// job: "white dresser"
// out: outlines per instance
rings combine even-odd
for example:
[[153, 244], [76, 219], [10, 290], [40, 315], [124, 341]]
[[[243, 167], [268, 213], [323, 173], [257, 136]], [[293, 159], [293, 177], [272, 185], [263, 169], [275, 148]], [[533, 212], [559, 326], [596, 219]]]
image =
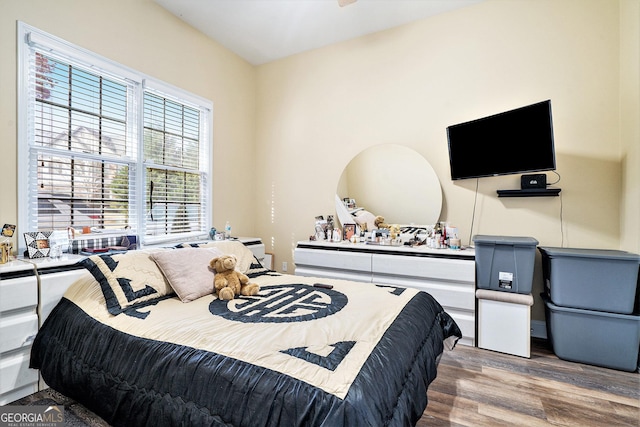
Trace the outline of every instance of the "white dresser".
[[84, 256], [74, 255], [65, 255], [58, 259], [42, 258], [30, 260], [26, 259], [19, 259], [0, 265], [0, 405], [4, 405], [35, 392], [43, 387], [43, 383], [39, 382], [38, 370], [29, 369], [29, 364], [31, 345], [41, 325], [67, 289], [81, 274], [88, 274], [86, 270], [77, 268], [76, 263]]
[[370, 245], [361, 243], [355, 244], [346, 241], [337, 243], [322, 241], [304, 241], [298, 243], [294, 253], [295, 271], [296, 275], [344, 279], [416, 288], [429, 293], [437, 300], [454, 319], [463, 333], [461, 344], [474, 346], [476, 325], [475, 318], [475, 252], [471, 249], [460, 250], [438, 249], [430, 249], [423, 246], [415, 247]]
[[0, 405], [4, 405], [38, 390], [38, 371], [29, 368], [29, 362], [31, 345], [38, 330], [38, 316], [37, 312], [38, 298], [38, 286], [34, 266], [29, 263], [16, 260], [0, 265]]

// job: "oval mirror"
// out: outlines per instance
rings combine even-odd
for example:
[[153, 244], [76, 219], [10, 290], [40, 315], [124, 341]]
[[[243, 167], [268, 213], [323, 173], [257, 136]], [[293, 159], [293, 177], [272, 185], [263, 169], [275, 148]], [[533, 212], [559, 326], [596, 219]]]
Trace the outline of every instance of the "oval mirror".
[[411, 224], [424, 225], [433, 224], [439, 220], [442, 204], [442, 193], [438, 177], [429, 162], [417, 152], [407, 147], [396, 144], [383, 144], [365, 149], [350, 161], [343, 172], [338, 184], [337, 197], [341, 200], [346, 198], [355, 200], [357, 207], [384, 217], [386, 223], [405, 225]]

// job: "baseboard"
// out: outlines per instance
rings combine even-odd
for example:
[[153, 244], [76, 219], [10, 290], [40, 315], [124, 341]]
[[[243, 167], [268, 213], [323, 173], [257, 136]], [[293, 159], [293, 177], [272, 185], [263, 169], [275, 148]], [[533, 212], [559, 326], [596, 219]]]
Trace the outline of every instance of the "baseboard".
[[545, 321], [535, 320], [531, 320], [531, 336], [537, 338], [544, 339], [548, 339], [547, 334], [546, 323]]

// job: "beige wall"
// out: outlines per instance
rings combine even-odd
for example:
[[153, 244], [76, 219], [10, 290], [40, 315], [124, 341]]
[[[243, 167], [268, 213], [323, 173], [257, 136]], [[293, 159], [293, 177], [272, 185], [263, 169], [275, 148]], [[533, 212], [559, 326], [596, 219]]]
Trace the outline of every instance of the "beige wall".
[[[621, 143], [620, 62], [620, 9], [616, 0], [489, 0], [476, 5], [397, 28], [267, 64], [258, 68], [257, 159], [257, 231], [274, 254], [277, 269], [283, 260], [291, 264], [296, 242], [310, 237], [315, 215], [333, 213], [333, 196], [343, 168], [353, 156], [365, 148], [382, 143], [401, 143], [421, 153], [433, 166], [441, 182], [443, 194], [442, 219], [457, 226], [466, 245], [471, 234], [491, 234], [535, 237], [544, 246], [620, 248], [620, 225], [638, 215], [637, 202], [625, 204], [622, 189], [630, 192], [631, 180], [637, 180], [637, 172], [622, 173], [623, 151], [634, 151]], [[480, 179], [475, 217], [471, 231], [476, 180], [450, 181], [446, 133], [446, 126], [547, 99], [552, 100], [558, 173], [563, 177], [557, 186], [563, 189], [560, 197], [538, 198], [497, 198], [496, 189], [519, 188], [519, 175]], [[541, 272], [537, 267], [534, 294], [541, 292]], [[533, 318], [542, 319], [543, 304], [537, 300]], [[557, 178], [550, 173], [549, 182]]]
[[640, 0], [622, 0], [620, 11], [621, 22], [620, 27], [620, 56], [621, 72], [620, 87], [622, 159], [623, 163], [623, 208], [621, 226], [621, 248], [636, 253], [640, 253]]
[[255, 69], [246, 62], [176, 18], [150, 0], [30, 0], [24, 1], [0, 0], [0, 152], [0, 169], [2, 173], [0, 215], [0, 223], [16, 223], [17, 214], [16, 121], [16, 22], [19, 20], [124, 65], [213, 101], [214, 111], [213, 155], [215, 186], [213, 190], [214, 206], [213, 218], [215, 226], [222, 228], [228, 218], [232, 222], [232, 226], [250, 235], [255, 233], [252, 207], [253, 201], [253, 152], [255, 113]]
[[[214, 101], [214, 225], [221, 227], [228, 218], [237, 234], [261, 236], [279, 269], [283, 261], [293, 263], [293, 247], [312, 233], [314, 216], [333, 214], [334, 194], [343, 168], [360, 150], [382, 143], [404, 144], [420, 153], [431, 163], [441, 182], [443, 194], [442, 219], [457, 225], [466, 244], [471, 234], [531, 235], [547, 246], [621, 248], [639, 252], [639, 113], [638, 0], [493, 0], [390, 30], [256, 67], [251, 66], [160, 8], [151, 0], [0, 0], [0, 150], [1, 185], [0, 222], [15, 223], [17, 215], [16, 116], [16, 23], [17, 19], [130, 67]], [[558, 171], [562, 198], [498, 199], [494, 190], [519, 187], [518, 176], [480, 178], [474, 219], [475, 181], [450, 181], [445, 130], [448, 125], [550, 98], [553, 106]], [[541, 279], [537, 268], [533, 293], [539, 292]], [[537, 300], [533, 318], [541, 318], [542, 305]]]

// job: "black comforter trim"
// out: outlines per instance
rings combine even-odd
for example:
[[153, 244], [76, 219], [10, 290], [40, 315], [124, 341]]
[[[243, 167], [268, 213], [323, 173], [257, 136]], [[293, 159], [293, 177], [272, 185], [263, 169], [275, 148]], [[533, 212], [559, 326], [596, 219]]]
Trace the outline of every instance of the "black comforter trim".
[[[376, 398], [377, 405], [387, 404], [381, 408], [371, 407], [360, 413], [361, 420], [368, 420], [366, 425], [379, 426], [403, 426], [414, 425], [422, 415], [427, 405], [427, 387], [436, 378], [438, 357], [444, 350], [443, 340], [452, 335], [459, 339], [462, 335], [456, 323], [429, 294], [420, 291], [406, 306], [396, 320], [388, 329], [370, 356], [352, 386], [347, 396], [347, 401], [352, 394], [363, 394], [367, 401], [370, 394], [379, 394]], [[376, 372], [390, 368], [396, 373], [389, 378], [400, 379], [395, 383], [380, 384]], [[423, 337], [418, 342], [415, 337]]]
[[[410, 364], [410, 369], [407, 370], [403, 383], [403, 387], [399, 391], [397, 395], [394, 407], [384, 425], [389, 425], [392, 419], [392, 416], [398, 412], [398, 408], [400, 405], [401, 397], [407, 393], [408, 385], [416, 374], [416, 371], [420, 369], [419, 362], [419, 357], [424, 355], [424, 347], [433, 334], [438, 332], [434, 324], [427, 335], [426, 335], [421, 344], [417, 349]], [[439, 354], [443, 351], [440, 349], [438, 353]], [[435, 371], [434, 376], [432, 380], [435, 379]], [[425, 400], [425, 408], [427, 402]], [[439, 336], [438, 339], [442, 341]], [[426, 387], [425, 392], [426, 394]]]
[[[89, 365], [75, 355], [72, 351], [67, 348], [65, 352], [64, 359], [69, 361], [81, 367], [82, 371], [93, 377], [98, 374], [104, 380], [108, 381], [113, 388], [120, 390], [129, 390], [137, 394], [150, 395], [155, 400], [166, 400], [167, 398], [174, 401], [179, 405], [187, 404], [195, 408], [205, 416], [211, 418], [211, 421], [221, 425], [230, 425], [223, 420], [220, 416], [211, 413], [208, 408], [191, 401], [186, 402], [179, 396], [173, 396], [169, 393], [162, 393], [152, 389], [138, 387], [137, 385], [132, 384], [118, 376], [113, 375], [103, 370]], [[58, 345], [61, 349], [66, 347], [63, 342], [53, 337], [51, 344]], [[92, 405], [88, 400], [87, 407], [99, 413], [101, 407], [97, 405]], [[70, 397], [74, 397], [82, 402], [80, 395]]]

